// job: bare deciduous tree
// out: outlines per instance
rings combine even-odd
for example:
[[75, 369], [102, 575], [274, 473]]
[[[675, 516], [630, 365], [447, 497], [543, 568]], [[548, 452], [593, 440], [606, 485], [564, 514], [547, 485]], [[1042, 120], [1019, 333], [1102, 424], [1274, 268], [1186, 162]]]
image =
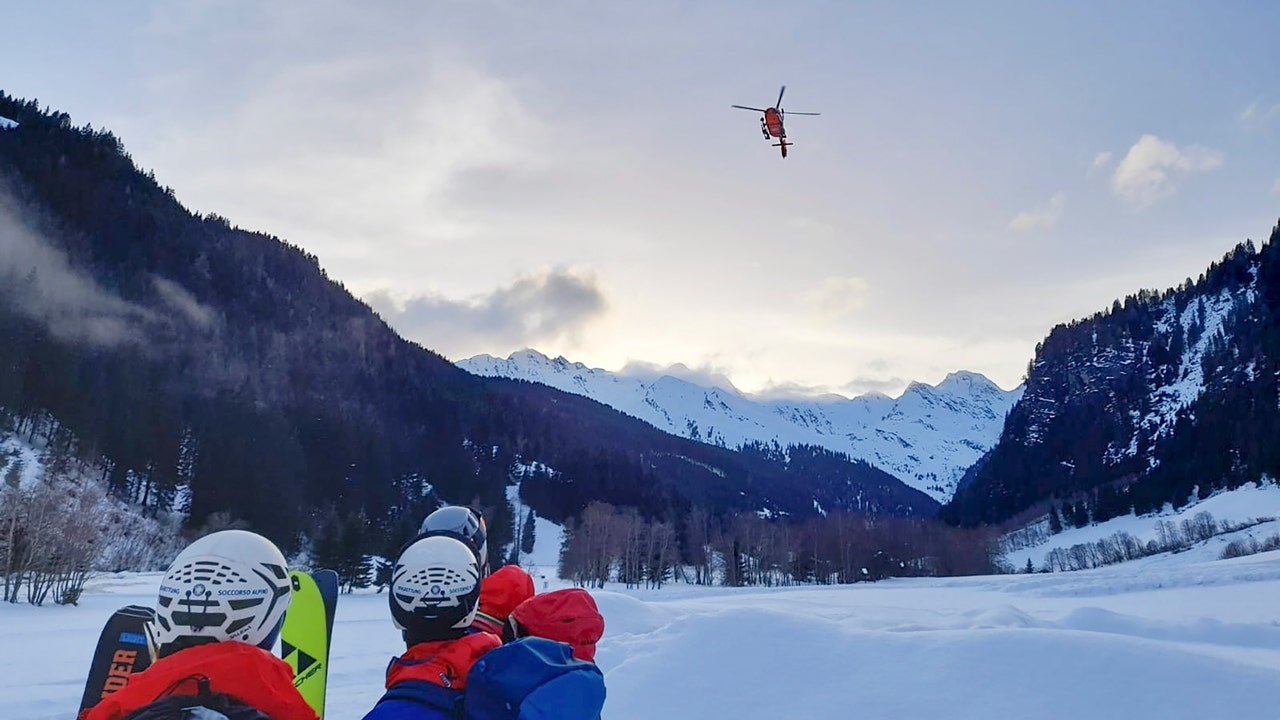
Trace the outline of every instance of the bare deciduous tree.
[[170, 560], [179, 540], [175, 527], [130, 510], [110, 498], [100, 481], [45, 472], [32, 486], [22, 488], [15, 479], [0, 490], [0, 565], [3, 575], [3, 600], [13, 603], [23, 596], [32, 605], [40, 605], [50, 598], [59, 603], [76, 603], [90, 573], [96, 570], [151, 569]]

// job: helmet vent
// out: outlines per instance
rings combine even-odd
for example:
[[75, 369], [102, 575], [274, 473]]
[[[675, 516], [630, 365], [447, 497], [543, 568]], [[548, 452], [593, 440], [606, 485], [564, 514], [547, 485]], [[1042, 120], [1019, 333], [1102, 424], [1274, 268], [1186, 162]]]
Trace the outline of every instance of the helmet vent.
[[474, 580], [450, 568], [433, 567], [419, 570], [406, 579], [407, 583], [427, 585], [431, 584], [442, 584], [450, 586]]
[[215, 586], [234, 583], [247, 583], [247, 580], [232, 568], [226, 564], [214, 561], [197, 561], [185, 565], [169, 575], [176, 581], [181, 583], [194, 582], [208, 583]]
[[227, 620], [226, 614], [214, 612], [190, 612], [174, 611], [172, 615], [173, 625], [183, 626], [195, 629], [201, 629], [211, 627], [221, 627]]

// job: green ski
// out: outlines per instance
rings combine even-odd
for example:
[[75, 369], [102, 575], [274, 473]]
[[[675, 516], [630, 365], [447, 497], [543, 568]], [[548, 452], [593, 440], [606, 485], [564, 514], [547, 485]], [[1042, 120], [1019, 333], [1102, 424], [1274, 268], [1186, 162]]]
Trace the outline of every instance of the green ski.
[[338, 587], [336, 572], [329, 570], [320, 570], [310, 573], [295, 570], [291, 572], [293, 595], [281, 633], [281, 654], [294, 670], [294, 685], [319, 716], [323, 718], [329, 661], [329, 651]]

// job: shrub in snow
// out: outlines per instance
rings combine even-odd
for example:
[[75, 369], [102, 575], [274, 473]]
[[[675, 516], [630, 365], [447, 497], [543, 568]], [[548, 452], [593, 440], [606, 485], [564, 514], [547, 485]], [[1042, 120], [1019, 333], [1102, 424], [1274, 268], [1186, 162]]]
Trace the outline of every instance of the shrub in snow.
[[72, 474], [55, 474], [45, 471], [34, 483], [24, 484], [8, 477], [0, 490], [0, 599], [11, 603], [23, 599], [36, 606], [51, 598], [60, 605], [76, 603], [85, 582], [92, 571], [148, 570], [162, 567], [173, 557], [180, 543], [176, 518], [150, 518], [109, 496], [101, 482]]

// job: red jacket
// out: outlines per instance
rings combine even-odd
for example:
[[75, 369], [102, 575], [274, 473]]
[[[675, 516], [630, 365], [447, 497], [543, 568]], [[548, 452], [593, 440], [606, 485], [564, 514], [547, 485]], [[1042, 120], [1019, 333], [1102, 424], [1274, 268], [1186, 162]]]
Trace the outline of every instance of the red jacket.
[[579, 659], [594, 662], [596, 646], [604, 631], [604, 618], [599, 612], [595, 601], [587, 591], [579, 588], [569, 588], [533, 596], [516, 607], [511, 615], [522, 628], [521, 635], [532, 635], [569, 644], [573, 647], [573, 655]]
[[277, 720], [318, 720], [317, 714], [293, 686], [293, 673], [289, 665], [266, 650], [240, 642], [225, 641], [200, 645], [185, 649], [157, 661], [146, 670], [132, 677], [127, 686], [105, 698], [94, 707], [82, 714], [80, 720], [119, 720], [162, 696], [197, 694], [199, 678], [207, 678], [210, 692], [227, 694]]
[[535, 592], [533, 580], [527, 572], [515, 565], [506, 565], [483, 579], [480, 592], [479, 607], [472, 624], [473, 628], [500, 635], [502, 634], [504, 624], [514, 608], [527, 599], [533, 596]]
[[385, 686], [389, 689], [406, 680], [423, 680], [446, 688], [460, 691], [465, 690], [466, 677], [471, 667], [481, 655], [502, 644], [497, 636], [483, 632], [477, 632], [455, 639], [420, 643], [411, 647], [401, 656], [393, 659], [387, 670]]
[[467, 677], [472, 665], [485, 653], [501, 645], [498, 636], [483, 632], [476, 632], [457, 639], [420, 643], [409, 648], [407, 652], [391, 661], [386, 674], [386, 692], [370, 712], [362, 720], [452, 720], [461, 716]]

